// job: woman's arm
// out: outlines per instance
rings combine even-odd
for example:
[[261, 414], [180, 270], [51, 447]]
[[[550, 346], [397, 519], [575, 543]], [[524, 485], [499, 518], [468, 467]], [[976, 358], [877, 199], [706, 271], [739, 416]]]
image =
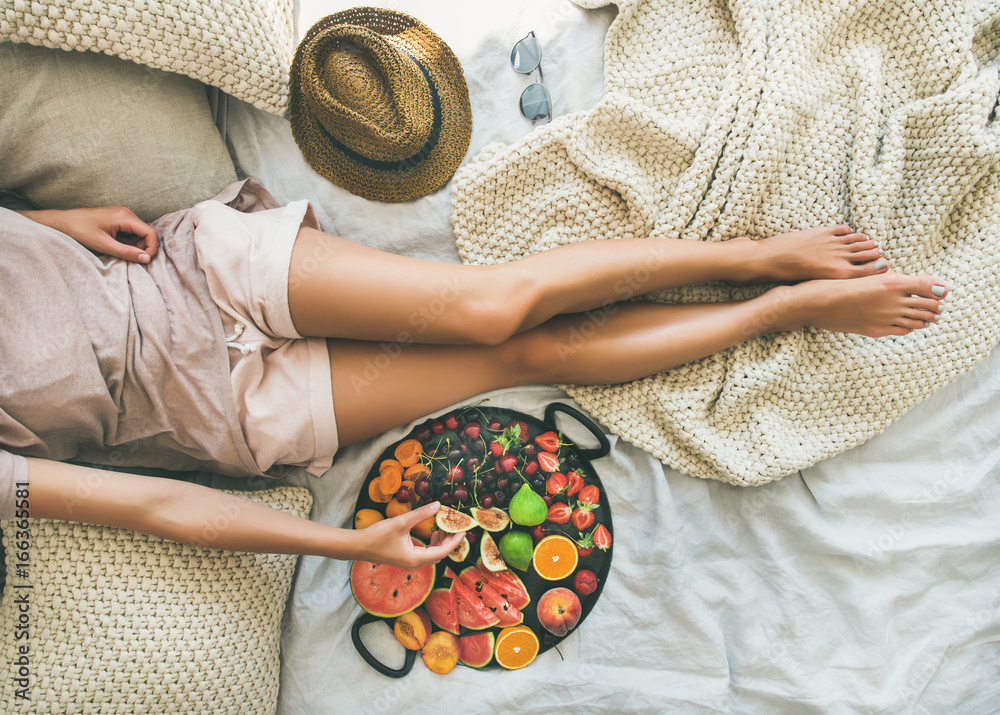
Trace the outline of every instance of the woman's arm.
[[[22, 211], [17, 212], [27, 218], [65, 233], [93, 251], [135, 262], [147, 263], [155, 256], [158, 246], [158, 237], [155, 229], [142, 221], [129, 209], [122, 207], [105, 207], [89, 209]], [[127, 238], [124, 242], [117, 237], [120, 233], [136, 237], [134, 241]]]
[[30, 516], [126, 528], [187, 544], [238, 551], [315, 555], [344, 560], [359, 559], [411, 569], [438, 561], [459, 544], [462, 534], [451, 535], [436, 547], [413, 546], [409, 536], [410, 529], [437, 511], [438, 503], [427, 505], [404, 515], [381, 521], [363, 530], [349, 530], [324, 525], [294, 516], [249, 500], [188, 482], [87, 468], [43, 459], [28, 459]]

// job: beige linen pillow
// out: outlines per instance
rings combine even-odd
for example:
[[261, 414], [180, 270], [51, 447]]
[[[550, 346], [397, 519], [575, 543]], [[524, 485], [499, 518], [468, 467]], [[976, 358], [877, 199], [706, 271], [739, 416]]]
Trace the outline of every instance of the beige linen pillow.
[[0, 188], [13, 189], [43, 208], [69, 208], [124, 205], [146, 221], [212, 197], [237, 178], [229, 153], [212, 119], [204, 86], [194, 80], [95, 53], [67, 52], [22, 44], [0, 43]]
[[[58, 713], [93, 712], [162, 713], [274, 713], [278, 692], [280, 624], [296, 564], [297, 556], [230, 552], [183, 545], [132, 531], [41, 519], [28, 520], [27, 538], [18, 534], [16, 520], [2, 522], [8, 574], [0, 611], [0, 697], [5, 712]], [[308, 517], [313, 498], [305, 488], [281, 487], [265, 491], [231, 492], [302, 517]], [[25, 676], [30, 702], [16, 698]], [[27, 567], [17, 556], [28, 551]]]

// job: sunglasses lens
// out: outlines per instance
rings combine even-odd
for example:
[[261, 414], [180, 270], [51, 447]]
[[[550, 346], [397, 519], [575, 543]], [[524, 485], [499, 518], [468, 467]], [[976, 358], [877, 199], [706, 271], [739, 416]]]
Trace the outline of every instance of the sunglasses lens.
[[551, 100], [548, 92], [544, 85], [538, 83], [534, 83], [526, 88], [522, 93], [520, 99], [520, 111], [526, 118], [533, 121], [551, 117]]
[[531, 73], [540, 64], [541, 51], [540, 44], [534, 36], [528, 36], [517, 43], [512, 50], [510, 58], [511, 65], [515, 71], [526, 74]]

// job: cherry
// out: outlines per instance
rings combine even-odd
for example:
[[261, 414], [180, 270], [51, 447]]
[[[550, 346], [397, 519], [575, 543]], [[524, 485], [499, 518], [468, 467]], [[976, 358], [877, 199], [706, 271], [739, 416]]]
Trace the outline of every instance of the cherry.
[[546, 494], [542, 496], [547, 506], [551, 506], [554, 500], [552, 495]]
[[429, 479], [422, 477], [415, 481], [414, 486], [414, 490], [417, 495], [422, 498], [429, 495], [432, 487]]
[[477, 477], [471, 480], [469, 486], [476, 494], [482, 491], [486, 483], [481, 479]]
[[453, 496], [457, 503], [469, 502], [469, 493], [467, 489], [463, 486], [456, 486], [453, 492]]
[[499, 489], [506, 489], [510, 481], [509, 477], [503, 476], [496, 480], [496, 484]]
[[414, 438], [423, 443], [431, 439], [432, 433], [430, 427], [424, 426], [417, 430], [414, 435]]
[[395, 496], [396, 500], [402, 503], [408, 503], [411, 499], [413, 495], [412, 491], [409, 487], [403, 486], [397, 490]]
[[532, 537], [535, 541], [538, 541], [545, 537], [545, 528], [540, 524], [535, 526], [530, 529], [530, 533]]
[[502, 507], [506, 505], [508, 500], [506, 493], [502, 490], [498, 490], [493, 493], [494, 501], [494, 506], [503, 508]]
[[489, 493], [485, 493], [480, 499], [480, 501], [482, 508], [486, 509], [493, 508], [495, 500], [493, 495]]
[[448, 451], [447, 456], [448, 460], [452, 462], [456, 462], [460, 460], [463, 455], [461, 450], [457, 448], [454, 448]]
[[464, 469], [460, 465], [456, 464], [448, 468], [446, 475], [446, 480], [450, 482], [461, 482], [465, 477]]
[[438, 496], [438, 500], [442, 505], [449, 506], [453, 505], [455, 503], [453, 498], [451, 494], [447, 491], [442, 491]]
[[528, 443], [524, 448], [523, 452], [526, 457], [531, 458], [537, 456], [537, 447], [533, 444]]
[[466, 464], [470, 471], [474, 471], [478, 469], [481, 465], [481, 461], [479, 457], [473, 456], [466, 459]]
[[431, 429], [434, 434], [439, 435], [443, 434], [444, 429], [444, 425], [439, 421], [434, 420], [431, 424]]

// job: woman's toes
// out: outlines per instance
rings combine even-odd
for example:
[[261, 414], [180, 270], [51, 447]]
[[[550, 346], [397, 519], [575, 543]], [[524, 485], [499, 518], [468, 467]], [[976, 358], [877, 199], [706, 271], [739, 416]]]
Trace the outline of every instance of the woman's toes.
[[857, 264], [863, 264], [876, 261], [880, 259], [885, 260], [879, 252], [875, 249], [870, 249], [872, 250], [863, 251], [851, 254], [850, 261]]
[[862, 251], [876, 248], [877, 247], [874, 241], [865, 234], [859, 233], [853, 233], [843, 237], [845, 244], [853, 251]]
[[838, 236], [842, 236], [854, 233], [853, 228], [846, 224], [842, 224], [831, 228], [831, 234]]
[[933, 276], [926, 275], [918, 276], [905, 276], [898, 274], [894, 274], [897, 278], [898, 283], [892, 284], [903, 290], [910, 295], [935, 300], [943, 298], [948, 294], [949, 290], [945, 285], [943, 281]]
[[932, 299], [916, 296], [912, 296], [907, 299], [907, 304], [911, 309], [923, 311], [937, 315], [944, 311], [944, 307], [943, 302], [937, 299]]
[[900, 317], [895, 323], [896, 326], [908, 329], [908, 330], [921, 329], [925, 328], [928, 324], [927, 321], [904, 317]]

